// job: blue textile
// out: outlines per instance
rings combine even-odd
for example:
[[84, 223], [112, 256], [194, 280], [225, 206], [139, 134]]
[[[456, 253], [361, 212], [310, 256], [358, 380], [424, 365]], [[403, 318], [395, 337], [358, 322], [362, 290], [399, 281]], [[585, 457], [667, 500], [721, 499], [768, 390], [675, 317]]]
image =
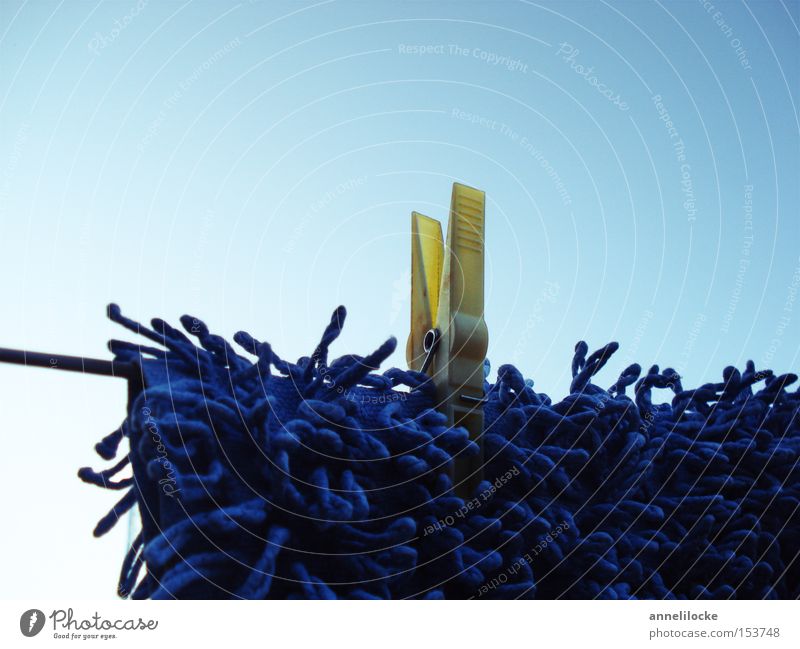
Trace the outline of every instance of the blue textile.
[[[158, 345], [153, 347], [111, 340], [115, 358], [140, 365], [145, 389], [133, 390], [124, 424], [96, 446], [103, 459], [111, 460], [124, 436], [130, 452], [103, 473], [85, 467], [78, 473], [84, 481], [126, 493], [94, 532], [99, 537], [136, 504], [143, 526], [123, 563], [119, 595], [140, 598], [791, 598], [800, 597], [800, 432], [798, 391], [786, 390], [798, 376], [726, 367], [721, 381], [685, 391], [675, 370], [629, 366], [607, 391], [591, 382], [619, 346], [614, 342], [589, 355], [584, 341], [575, 346], [570, 394], [555, 404], [510, 364], [499, 367], [497, 383], [485, 385], [484, 480], [470, 499], [455, 497], [448, 470], [453, 458], [478, 452], [463, 428], [449, 429], [435, 407], [433, 384], [425, 374], [397, 369], [375, 372], [397, 345], [392, 338], [367, 357], [350, 355], [328, 362], [328, 347], [341, 332], [346, 310], [337, 309], [312, 355], [291, 363], [280, 359], [269, 345], [241, 331], [234, 336], [242, 354], [194, 317], [181, 318], [184, 329], [200, 343], [159, 319], [146, 328], [109, 306], [109, 318]], [[672, 404], [653, 404], [653, 389], [672, 389]], [[133, 478], [113, 478], [130, 462]]]

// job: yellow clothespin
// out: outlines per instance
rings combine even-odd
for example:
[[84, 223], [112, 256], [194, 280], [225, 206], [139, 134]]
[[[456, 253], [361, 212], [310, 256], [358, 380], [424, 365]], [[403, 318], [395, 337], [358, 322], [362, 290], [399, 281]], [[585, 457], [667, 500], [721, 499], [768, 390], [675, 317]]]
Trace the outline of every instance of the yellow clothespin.
[[433, 377], [438, 402], [437, 409], [446, 415], [450, 426], [464, 426], [469, 432], [470, 438], [481, 447], [481, 453], [475, 458], [457, 458], [452, 471], [456, 492], [460, 497], [469, 498], [482, 477], [483, 455], [482, 451], [484, 362], [488, 345], [488, 331], [484, 318], [484, 266], [485, 192], [454, 182], [452, 194], [446, 247], [443, 242], [441, 223], [417, 212], [412, 212], [412, 256], [411, 329], [406, 352], [409, 368], [427, 373]]

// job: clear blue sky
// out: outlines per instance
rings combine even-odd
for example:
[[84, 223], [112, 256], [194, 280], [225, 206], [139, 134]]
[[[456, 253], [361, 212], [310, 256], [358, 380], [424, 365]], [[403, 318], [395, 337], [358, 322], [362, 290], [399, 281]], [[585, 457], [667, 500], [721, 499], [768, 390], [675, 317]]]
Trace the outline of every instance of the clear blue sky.
[[[346, 304], [350, 319], [333, 353], [369, 352], [393, 333], [404, 345], [408, 327], [409, 228], [412, 209], [444, 219], [454, 179], [487, 191], [487, 319], [493, 366], [511, 361], [554, 398], [566, 394], [573, 344], [584, 338], [593, 349], [617, 339], [622, 349], [599, 378], [607, 386], [628, 362], [676, 366], [689, 386], [719, 378], [723, 367], [750, 359], [781, 372], [800, 368], [800, 236], [799, 7], [797, 0], [736, 2], [240, 2], [68, 2], [0, 0], [0, 272], [3, 301], [0, 346], [106, 357], [106, 339], [125, 333], [105, 322], [104, 305], [116, 300], [132, 318], [199, 316], [224, 336], [245, 328], [289, 359], [311, 352], [333, 308]], [[114, 495], [77, 482], [76, 467], [94, 462], [93, 443], [120, 423], [125, 409], [125, 386], [110, 380], [0, 366], [1, 484], [7, 526], [0, 563], [0, 597], [111, 597], [125, 542], [125, 526], [99, 542], [90, 536], [94, 522], [113, 504]]]

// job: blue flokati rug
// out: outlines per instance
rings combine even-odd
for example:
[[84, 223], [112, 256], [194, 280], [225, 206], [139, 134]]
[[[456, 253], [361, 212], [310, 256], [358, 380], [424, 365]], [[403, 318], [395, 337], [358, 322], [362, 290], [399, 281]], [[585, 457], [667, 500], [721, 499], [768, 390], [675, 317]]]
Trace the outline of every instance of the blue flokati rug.
[[[575, 347], [570, 394], [557, 403], [535, 390], [513, 365], [500, 366], [497, 383], [485, 385], [484, 481], [467, 501], [454, 496], [447, 468], [453, 457], [478, 451], [463, 429], [448, 430], [436, 406], [432, 383], [425, 374], [397, 369], [374, 373], [397, 346], [394, 338], [366, 357], [350, 355], [328, 362], [328, 348], [343, 328], [345, 308], [337, 309], [312, 355], [291, 363], [278, 358], [269, 344], [241, 331], [233, 337], [241, 353], [195, 318], [182, 317], [182, 325], [201, 345], [160, 319], [147, 328], [127, 318], [112, 304], [109, 318], [159, 345], [152, 347], [111, 340], [116, 360], [139, 364], [146, 388], [131, 390], [128, 415], [120, 428], [97, 445], [98, 454], [110, 461], [124, 436], [131, 450], [115, 466], [99, 473], [85, 467], [78, 474], [84, 481], [126, 493], [94, 531], [102, 535], [137, 504], [143, 527], [122, 564], [119, 595], [140, 598], [793, 598], [800, 596], [800, 432], [798, 391], [787, 391], [797, 375], [725, 367], [722, 381], [686, 391], [674, 370], [632, 365], [606, 390], [591, 382], [618, 347], [614, 342], [591, 354], [583, 341]], [[651, 403], [652, 389], [672, 389], [672, 405]], [[130, 462], [132, 478], [113, 478]]]

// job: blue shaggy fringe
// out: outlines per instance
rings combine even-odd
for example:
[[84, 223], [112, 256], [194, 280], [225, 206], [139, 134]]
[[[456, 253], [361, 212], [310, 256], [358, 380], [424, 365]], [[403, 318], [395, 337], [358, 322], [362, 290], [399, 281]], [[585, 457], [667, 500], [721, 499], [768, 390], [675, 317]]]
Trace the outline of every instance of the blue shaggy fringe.
[[[786, 390], [798, 376], [727, 367], [720, 382], [685, 391], [675, 370], [630, 365], [607, 391], [591, 382], [618, 347], [614, 342], [590, 355], [584, 341], [575, 346], [570, 394], [557, 404], [534, 390], [513, 365], [500, 366], [497, 383], [485, 385], [484, 479], [470, 500], [455, 497], [447, 468], [454, 457], [478, 452], [464, 429], [449, 429], [435, 407], [433, 385], [425, 374], [397, 369], [374, 373], [397, 346], [392, 338], [367, 357], [350, 355], [328, 362], [328, 347], [341, 332], [346, 310], [337, 309], [312, 355], [291, 363], [280, 359], [269, 345], [241, 331], [233, 337], [245, 356], [195, 318], [182, 317], [183, 326], [200, 344], [160, 319], [147, 328], [127, 318], [112, 304], [109, 318], [159, 345], [151, 347], [111, 340], [115, 358], [141, 366], [145, 389], [132, 392], [128, 415], [120, 429], [96, 445], [101, 458], [112, 459], [123, 436], [129, 440], [129, 454], [105, 472], [81, 469], [82, 480], [126, 493], [94, 532], [102, 536], [126, 512], [137, 504], [143, 527], [123, 563], [118, 593], [136, 598], [793, 598], [800, 596], [800, 469], [799, 393]], [[652, 389], [672, 389], [672, 405], [651, 402]], [[132, 478], [113, 479], [130, 462]]]

